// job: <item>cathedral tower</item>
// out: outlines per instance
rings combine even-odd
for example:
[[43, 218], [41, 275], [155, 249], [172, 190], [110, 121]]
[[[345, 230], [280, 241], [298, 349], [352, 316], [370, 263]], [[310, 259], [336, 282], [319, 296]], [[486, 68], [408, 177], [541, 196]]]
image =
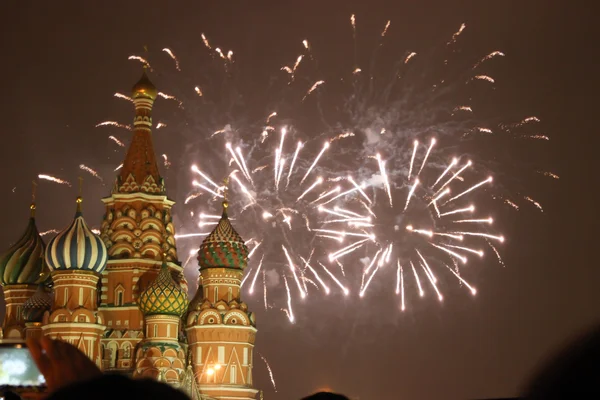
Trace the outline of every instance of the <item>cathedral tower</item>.
[[257, 391], [252, 385], [253, 351], [256, 333], [254, 317], [240, 297], [240, 288], [242, 276], [247, 265], [248, 250], [243, 240], [230, 223], [227, 213], [228, 203], [226, 199], [223, 203], [223, 214], [215, 229], [205, 238], [200, 247], [198, 255], [201, 283], [187, 319], [187, 333], [189, 349], [198, 384], [202, 393], [216, 399], [255, 399]]
[[132, 358], [133, 350], [144, 337], [144, 318], [138, 306], [139, 296], [158, 275], [163, 258], [169, 269], [174, 272], [180, 284], [186, 285], [177, 257], [171, 211], [174, 202], [167, 198], [163, 179], [159, 173], [152, 141], [152, 108], [157, 95], [157, 90], [148, 78], [144, 70], [142, 77], [134, 87], [132, 96], [135, 109], [132, 138], [125, 160], [113, 187], [111, 196], [103, 199], [106, 209], [101, 231], [101, 236], [108, 250], [108, 265], [102, 276], [101, 289], [101, 309], [106, 319], [107, 331], [102, 345], [105, 349], [103, 367], [108, 370], [133, 371], [136, 363]]
[[0, 283], [3, 287], [6, 309], [4, 321], [0, 330], [0, 339], [8, 340], [24, 338], [25, 321], [23, 317], [23, 305], [35, 292], [38, 284], [46, 280], [48, 276], [47, 270], [44, 265], [43, 257], [45, 245], [37, 229], [35, 221], [35, 203], [31, 203], [31, 215], [26, 230], [19, 240], [0, 256]]
[[55, 236], [49, 243], [45, 252], [45, 260], [51, 271], [54, 290], [54, 303], [51, 309], [44, 314], [42, 325], [42, 332], [51, 338], [64, 340], [76, 346], [93, 361], [100, 365], [100, 340], [105, 329], [104, 322], [102, 316], [98, 311], [97, 296], [97, 287], [100, 275], [106, 266], [107, 256], [107, 250], [102, 240], [91, 231], [84, 220], [81, 208], [82, 198], [78, 196], [76, 216], [70, 226]]
[[185, 352], [179, 342], [179, 327], [181, 318], [188, 309], [188, 300], [187, 295], [173, 279], [169, 269], [164, 262], [157, 277], [140, 296], [139, 305], [144, 317], [145, 326], [144, 339], [137, 350], [135, 376], [159, 379], [176, 386], [182, 381], [186, 360]]

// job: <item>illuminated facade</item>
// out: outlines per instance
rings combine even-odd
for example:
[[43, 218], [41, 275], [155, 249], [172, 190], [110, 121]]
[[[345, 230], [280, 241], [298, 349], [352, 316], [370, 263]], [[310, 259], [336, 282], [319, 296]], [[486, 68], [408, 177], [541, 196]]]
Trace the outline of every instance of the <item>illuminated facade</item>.
[[31, 207], [31, 217], [25, 233], [0, 259], [0, 278], [7, 306], [5, 319], [0, 330], [0, 340], [9, 341], [44, 335], [71, 342], [104, 370], [140, 377], [150, 377], [183, 389], [194, 399], [255, 399], [257, 391], [252, 385], [253, 350], [256, 333], [254, 317], [240, 297], [241, 279], [247, 264], [248, 250], [227, 217], [227, 201], [223, 203], [223, 216], [214, 230], [202, 243], [199, 251], [200, 279], [197, 294], [190, 304], [183, 269], [178, 259], [172, 215], [173, 201], [169, 199], [156, 161], [151, 134], [153, 105], [158, 93], [145, 73], [132, 90], [135, 113], [131, 143], [110, 195], [102, 200], [106, 207], [100, 235], [94, 234], [83, 219], [82, 198], [78, 197], [75, 217], [69, 227], [57, 234], [46, 246], [35, 225], [35, 202]]

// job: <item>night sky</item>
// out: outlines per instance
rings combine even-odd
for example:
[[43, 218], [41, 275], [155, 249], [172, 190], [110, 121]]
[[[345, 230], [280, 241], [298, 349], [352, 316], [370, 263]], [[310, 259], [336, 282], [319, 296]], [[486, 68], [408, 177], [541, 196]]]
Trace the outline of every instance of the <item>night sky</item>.
[[[517, 395], [532, 372], [563, 342], [600, 320], [600, 270], [595, 252], [597, 216], [597, 151], [599, 143], [592, 92], [598, 80], [594, 63], [597, 33], [590, 10], [554, 1], [451, 2], [445, 1], [348, 1], [162, 2], [118, 1], [4, 2], [0, 8], [2, 36], [0, 131], [4, 140], [0, 150], [0, 178], [4, 219], [0, 237], [1, 248], [7, 248], [26, 227], [31, 180], [43, 172], [74, 181], [83, 174], [86, 221], [98, 228], [104, 211], [99, 199], [109, 194], [112, 171], [123, 156], [106, 137], [114, 132], [127, 142], [127, 132], [93, 127], [104, 119], [130, 123], [133, 110], [112, 95], [117, 91], [127, 94], [141, 72], [140, 64], [126, 59], [131, 54], [142, 54], [144, 44], [154, 53], [170, 46], [182, 60], [203, 49], [200, 34], [204, 32], [214, 44], [230, 50], [260, 76], [296, 58], [301, 40], [307, 38], [335, 57], [343, 39], [350, 43], [349, 15], [356, 13], [359, 32], [377, 32], [391, 18], [391, 30], [418, 51], [447, 40], [463, 21], [468, 25], [469, 45], [480, 54], [499, 49], [507, 54], [501, 65], [500, 101], [509, 102], [508, 109], [539, 117], [551, 141], [537, 146], [534, 154], [520, 154], [525, 158], [535, 158], [561, 177], [556, 181], [541, 177], [522, 183], [545, 208], [542, 214], [529, 207], [517, 213], [507, 213], [500, 226], [508, 239], [502, 248], [506, 269], [494, 263], [481, 263], [477, 281], [478, 295], [472, 298], [457, 288], [451, 289], [442, 305], [432, 299], [401, 313], [396, 296], [384, 294], [358, 299], [336, 296], [311, 298], [296, 309], [297, 324], [290, 324], [282, 313], [262, 309], [260, 299], [245, 299], [256, 312], [259, 329], [256, 348], [270, 363], [278, 386], [275, 394], [263, 362], [255, 355], [255, 386], [264, 390], [266, 399], [294, 399], [324, 387], [361, 399], [457, 399]], [[41, 231], [67, 226], [75, 210], [76, 189], [42, 181], [38, 189], [38, 226]], [[188, 176], [175, 176], [175, 171], [187, 169], [177, 157], [177, 149], [186, 147], [176, 129], [154, 132], [156, 153], [168, 152], [174, 167], [164, 172], [168, 194], [181, 204], [187, 194]], [[154, 109], [154, 121], [174, 119], [172, 105], [159, 100]], [[106, 186], [78, 169], [80, 162], [99, 169], [107, 182]], [[168, 74], [151, 77], [161, 91], [174, 92]], [[188, 266], [188, 276], [194, 276], [194, 266]], [[163, 65], [172, 66], [163, 55]]]

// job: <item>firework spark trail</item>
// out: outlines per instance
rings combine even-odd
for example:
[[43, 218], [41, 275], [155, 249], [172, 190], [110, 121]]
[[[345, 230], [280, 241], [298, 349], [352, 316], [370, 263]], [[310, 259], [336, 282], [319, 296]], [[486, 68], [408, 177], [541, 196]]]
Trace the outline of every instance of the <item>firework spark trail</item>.
[[128, 57], [128, 60], [133, 60], [141, 62], [143, 65], [151, 71], [153, 71], [153, 70], [151, 66], [147, 60], [142, 57], [136, 55], [132, 55]]
[[167, 127], [167, 124], [162, 122], [159, 122], [156, 126], [156, 128], [157, 130], [162, 128]]
[[[333, 280], [343, 292], [345, 296], [349, 295], [350, 291], [347, 287], [343, 285], [337, 277], [324, 265], [319, 261], [317, 261], [317, 262]], [[340, 265], [342, 264], [337, 263]], [[343, 272], [343, 267], [342, 270]]]
[[178, 107], [181, 108], [183, 108], [183, 102], [178, 99], [174, 96], [166, 94], [162, 92], [158, 92], [158, 96], [166, 100], [172, 100], [178, 103]]
[[381, 37], [385, 37], [386, 34], [391, 24], [391, 20], [388, 20], [382, 32], [381, 33]]
[[353, 178], [352, 176], [348, 176], [347, 179], [359, 192], [367, 201], [370, 204], [372, 204], [372, 201], [367, 195], [364, 191], [356, 182]]
[[550, 139], [547, 135], [535, 134], [533, 135], [527, 135], [526, 137], [531, 139], [544, 140], [549, 141]]
[[443, 247], [431, 242], [429, 242], [429, 244], [449, 254], [450, 255], [455, 257], [459, 259], [464, 265], [467, 261], [467, 258], [458, 253], [444, 247]]
[[405, 205], [404, 210], [405, 212], [407, 208], [414, 193], [416, 188], [419, 184], [419, 179], [417, 178], [409, 191]]
[[115, 172], [119, 170], [123, 167], [123, 164], [122, 163], [114, 169], [114, 173]]
[[499, 263], [502, 267], [506, 267], [496, 247], [492, 244], [490, 240], [486, 238], [485, 240], [491, 249], [492, 249], [496, 256]]
[[536, 201], [532, 198], [528, 196], [524, 196], [524, 199], [530, 202], [537, 208], [542, 212], [543, 212], [543, 209], [540, 203]]
[[268, 307], [267, 300], [267, 294], [266, 275], [265, 270], [263, 270], [262, 273], [263, 294], [264, 307], [266, 311]]
[[84, 164], [80, 164], [79, 167], [80, 169], [85, 171], [87, 172], [96, 178], [103, 182], [103, 180], [101, 176], [93, 169], [89, 167]]
[[[403, 269], [398, 259], [397, 262], [397, 272], [399, 280], [398, 281], [400, 286], [401, 294], [401, 311], [405, 311], [406, 307], [405, 306], [405, 297], [404, 280]], [[396, 293], [398, 293], [398, 289], [397, 287]]]
[[184, 204], [188, 204], [191, 200], [193, 200], [202, 195], [202, 193], [201, 192], [195, 193], [188, 195], [184, 201]]
[[222, 188], [218, 185], [205, 174], [200, 170], [198, 168], [196, 165], [192, 165], [191, 170], [199, 175], [208, 182], [212, 185], [218, 190], [219, 190]]
[[472, 165], [472, 162], [469, 160], [464, 166], [460, 168], [457, 172], [453, 174], [451, 178], [444, 183], [440, 188], [436, 194], [438, 193], [448, 185], [455, 179], [466, 169]]
[[417, 272], [412, 261], [410, 261], [410, 264], [414, 274], [415, 280], [417, 284], [419, 291], [420, 298], [421, 297], [423, 297], [425, 293], [424, 292]]
[[133, 128], [129, 125], [121, 124], [115, 121], [105, 121], [96, 125], [95, 127], [112, 126], [129, 130], [131, 131], [132, 129]]
[[321, 85], [325, 83], [325, 81], [324, 80], [320, 80], [316, 82], [312, 85], [312, 86], [307, 92], [305, 96], [304, 96], [302, 100], [303, 102], [306, 98], [308, 96], [314, 91]]
[[489, 218], [481, 219], [470, 219], [456, 220], [452, 222], [454, 223], [485, 223], [492, 224], [493, 222], [493, 220], [490, 216]]
[[202, 32], [201, 37], [205, 46], [210, 50], [212, 50], [212, 48], [209, 43], [209, 42], [204, 33], [203, 34]]
[[331, 143], [337, 140], [338, 140], [349, 137], [353, 137], [356, 135], [352, 132], [344, 132], [346, 133], [342, 133], [332, 138], [329, 142]]
[[303, 257], [299, 257], [305, 265], [305, 268], [308, 268], [313, 274], [317, 280], [321, 285], [325, 291], [327, 295], [330, 293], [330, 289], [327, 285], [321, 278], [318, 274], [316, 270], [310, 265], [309, 261], [305, 260]]
[[464, 23], [462, 23], [458, 31], [453, 34], [451, 39], [448, 43], [447, 41], [447, 45], [450, 45], [456, 42], [458, 38], [464, 30], [466, 28], [466, 24]]
[[325, 151], [330, 147], [330, 143], [329, 142], [325, 142], [322, 149], [321, 150], [315, 158], [313, 162], [305, 174], [300, 182], [300, 186], [302, 184], [315, 167]]
[[495, 235], [479, 232], [464, 232], [460, 231], [462, 232], [452, 232], [455, 234], [469, 236], [477, 236], [485, 238], [487, 238], [495, 240], [502, 242], [505, 240], [503, 236]]
[[407, 64], [411, 59], [417, 55], [417, 53], [416, 52], [412, 52], [405, 58], [404, 63], [405, 64]]
[[457, 195], [449, 199], [446, 203], [452, 202], [453, 201], [474, 190], [478, 188], [487, 183], [490, 183], [494, 180], [491, 176], [486, 179], [474, 185]]
[[[286, 290], [287, 294], [287, 302], [288, 308], [289, 309], [285, 310], [288, 317], [291, 323], [294, 323], [295, 318], [294, 317], [292, 308], [291, 293], [287, 280], [286, 276], [282, 275], [283, 277]], [[300, 289], [301, 291], [302, 289], [298, 281], [298, 285]]]
[[269, 373], [270, 379], [272, 384], [275, 391], [276, 393], [277, 391], [276, 386], [274, 378], [273, 373], [269, 364], [264, 356], [260, 353], [258, 353], [261, 358], [265, 364]]
[[299, 141], [293, 157], [290, 166], [287, 177], [286, 189], [286, 191], [289, 186], [291, 176], [292, 176], [295, 164], [299, 153], [303, 146], [303, 143]]
[[545, 176], [550, 177], [554, 179], [559, 179], [561, 178], [557, 175], [551, 172], [547, 171], [536, 171], [536, 172]]
[[418, 263], [420, 264], [426, 275], [431, 284], [438, 296], [438, 300], [441, 302], [443, 299], [443, 297], [437, 286], [436, 282], [437, 280], [433, 274], [430, 268], [428, 268], [427, 264], [422, 262]]
[[298, 197], [296, 201], [298, 201], [300, 200], [316, 187], [316, 186], [321, 184], [323, 182], [323, 178], [322, 177], [318, 177], [312, 185], [308, 188]]
[[389, 181], [386, 171], [385, 165], [385, 161], [382, 160], [380, 155], [381, 154], [377, 153], [376, 157], [378, 164], [380, 173], [382, 177], [385, 190], [388, 196], [390, 206], [393, 206], [393, 203]]
[[[292, 260], [287, 249], [283, 244], [282, 246], [281, 246], [288, 262], [288, 265], [293, 275], [294, 279], [295, 280], [301, 295], [301, 299], [306, 297], [306, 292], [304, 291], [296, 273], [296, 269], [297, 269]], [[290, 311], [291, 313], [291, 309], [290, 307]]]
[[66, 185], [70, 187], [71, 185], [71, 183], [67, 181], [50, 175], [44, 174], [39, 174], [38, 177], [40, 179], [49, 181], [60, 184]]
[[482, 80], [486, 81], [490, 83], [495, 83], [495, 80], [491, 77], [487, 75], [477, 75], [472, 78], [475, 80]]
[[468, 112], [471, 113], [473, 112], [472, 108], [469, 106], [460, 106], [453, 109], [453, 112], [462, 111]]
[[203, 96], [203, 93], [200, 87], [199, 86], [195, 86], [194, 89], [197, 95], [201, 97]]
[[465, 280], [455, 271], [446, 264], [443, 265], [449, 270], [449, 271], [453, 273], [454, 277], [455, 275], [459, 281], [466, 286], [470, 290], [472, 295], [476, 295], [477, 292], [475, 288], [472, 286]]
[[458, 163], [458, 159], [454, 158], [453, 158], [451, 162], [448, 166], [443, 172], [437, 179], [432, 186], [433, 189], [447, 173]]
[[[257, 278], [260, 271], [261, 270], [264, 258], [264, 255], [262, 256], [257, 269], [255, 273], [249, 291], [250, 295], [251, 294], [253, 293], [256, 281]], [[265, 309], [266, 307], [266, 299], [265, 301]]]
[[426, 154], [423, 160], [420, 168], [416, 176], [418, 177], [426, 164], [432, 149], [436, 143], [436, 139], [432, 137], [430, 145], [427, 150]]
[[410, 163], [408, 175], [408, 179], [409, 181], [411, 177], [414, 164], [414, 162], [418, 147], [419, 143], [416, 139], [413, 143], [413, 150]]
[[[385, 259], [384, 255], [380, 255], [380, 262], [376, 265], [371, 274], [362, 288], [359, 293], [359, 297], [364, 297], [364, 295], [370, 283], [374, 277], [376, 273], [383, 264], [383, 260]], [[368, 269], [367, 269], [363, 275], [363, 279], [365, 274], [367, 274], [369, 270], [373, 265], [373, 264], [377, 259], [378, 254], [379, 256], [381, 249], [380, 251], [376, 253], [371, 264]]]
[[166, 154], [162, 154], [162, 156], [164, 160], [164, 165], [167, 169], [168, 168], [171, 166], [171, 162], [169, 161], [167, 156]]
[[356, 34], [356, 19], [355, 14], [352, 14], [350, 18], [351, 23], [353, 31], [353, 35], [355, 36]]
[[40, 236], [45, 236], [49, 234], [54, 234], [59, 233], [59, 230], [55, 229], [51, 229], [40, 233]]
[[482, 250], [478, 250], [462, 246], [452, 245], [448, 244], [444, 244], [444, 246], [454, 248], [465, 251], [470, 253], [480, 255], [478, 256], [482, 257], [484, 256], [484, 252]]
[[476, 69], [480, 64], [495, 57], [502, 57], [506, 55], [503, 52], [499, 51], [494, 51], [484, 57], [473, 66], [472, 69]]
[[179, 61], [172, 51], [168, 48], [163, 48], [162, 51], [167, 53], [173, 60], [175, 62], [175, 66], [178, 71], [181, 71]]
[[116, 92], [113, 96], [120, 99], [126, 100], [133, 103], [133, 99], [130, 97], [123, 94]]
[[192, 184], [205, 190], [217, 197], [223, 198], [223, 195], [219, 194], [221, 193], [216, 192], [213, 190], [204, 185], [197, 182], [198, 181], [193, 181]]
[[107, 137], [114, 142], [119, 146], [121, 147], [125, 147], [125, 144], [119, 140], [119, 139], [114, 136], [110, 135], [112, 136]]

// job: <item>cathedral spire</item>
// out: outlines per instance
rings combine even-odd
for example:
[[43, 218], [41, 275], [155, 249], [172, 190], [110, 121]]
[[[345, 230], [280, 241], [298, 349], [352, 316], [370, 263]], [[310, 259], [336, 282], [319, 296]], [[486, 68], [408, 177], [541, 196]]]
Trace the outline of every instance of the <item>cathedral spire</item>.
[[164, 194], [163, 180], [159, 173], [152, 141], [151, 131], [152, 125], [152, 112], [153, 104], [158, 94], [157, 90], [148, 77], [145, 67], [141, 79], [133, 86], [132, 93], [133, 102], [135, 107], [135, 116], [133, 126], [133, 137], [117, 181], [114, 192], [123, 193], [142, 192], [156, 194]]

